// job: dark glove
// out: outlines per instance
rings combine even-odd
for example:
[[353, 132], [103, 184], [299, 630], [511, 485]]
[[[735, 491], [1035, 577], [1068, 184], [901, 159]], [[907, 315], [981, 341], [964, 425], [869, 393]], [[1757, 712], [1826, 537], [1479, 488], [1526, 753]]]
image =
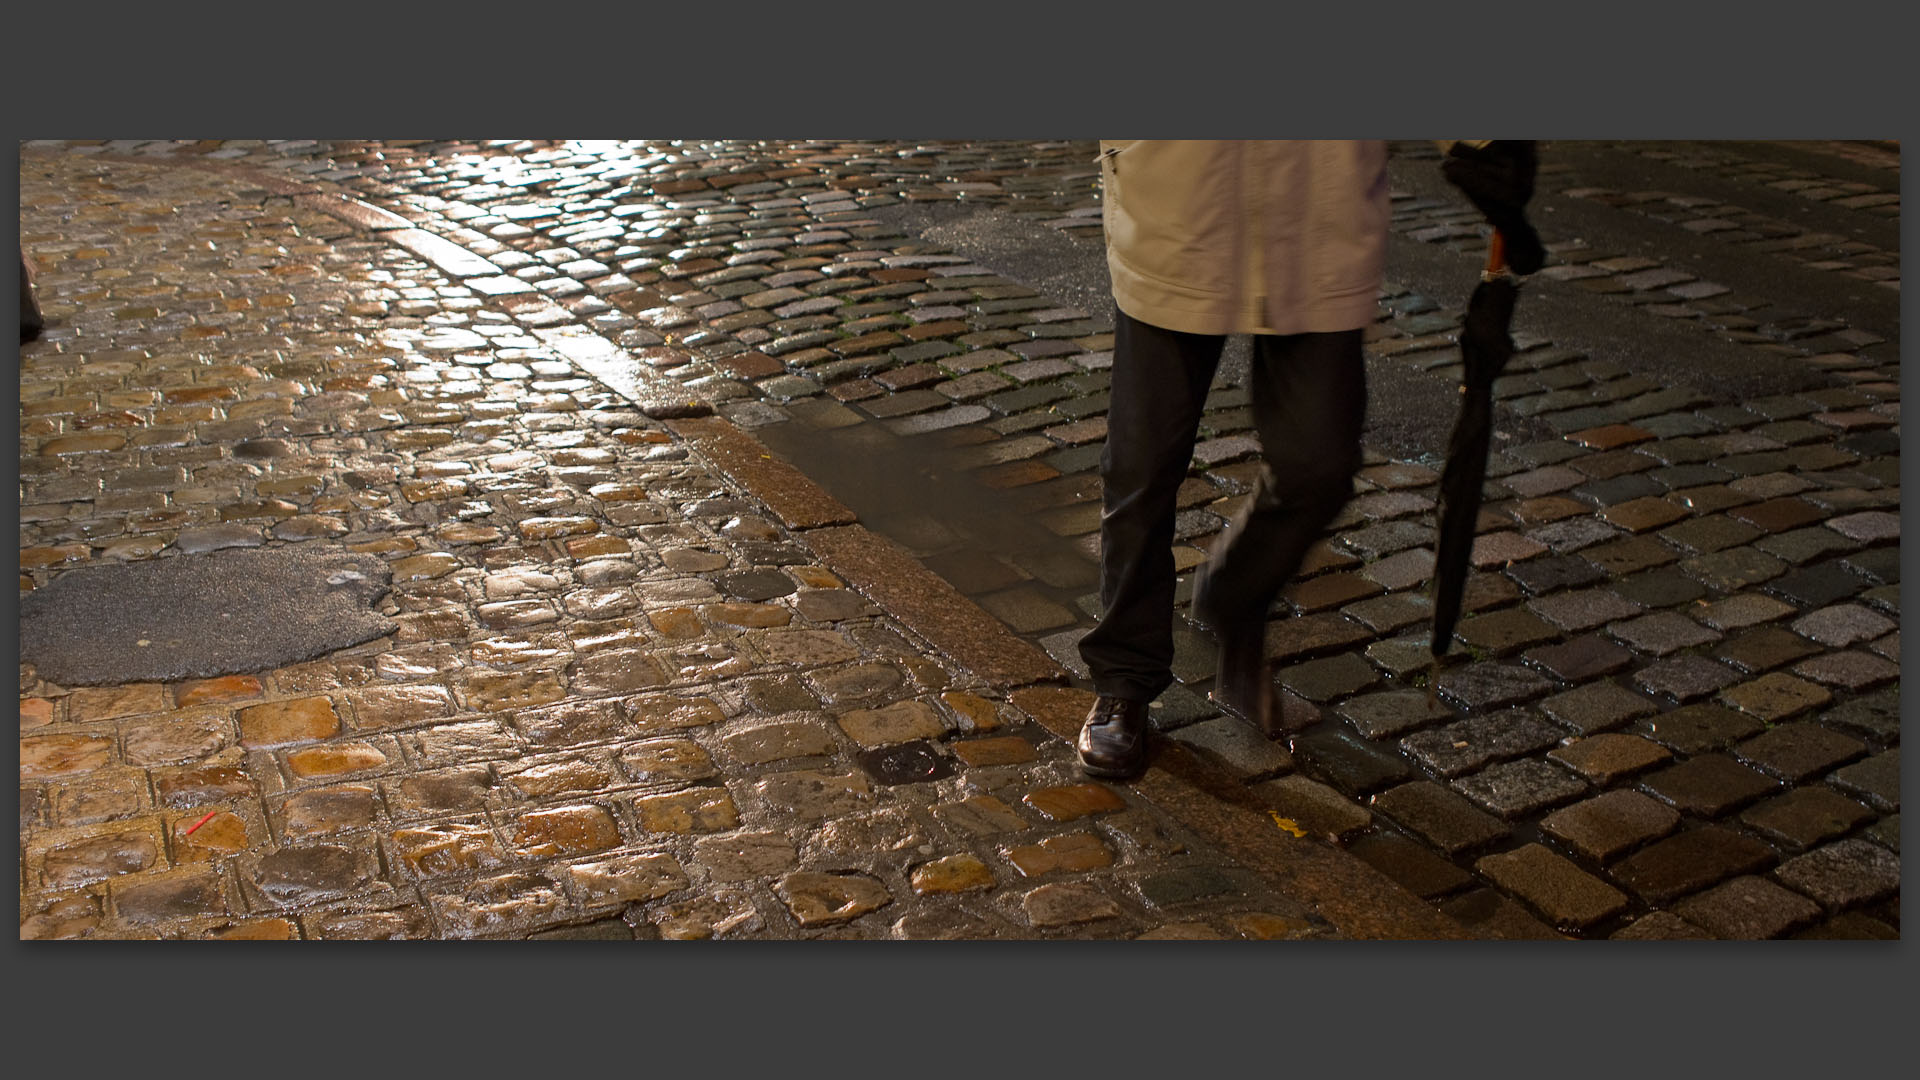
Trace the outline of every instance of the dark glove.
[[1519, 275], [1534, 274], [1544, 263], [1545, 253], [1538, 235], [1525, 217], [1524, 208], [1533, 195], [1537, 167], [1536, 144], [1530, 140], [1493, 140], [1483, 147], [1474, 147], [1463, 141], [1453, 144], [1441, 165], [1443, 176], [1463, 192], [1473, 204], [1505, 238], [1507, 264]]

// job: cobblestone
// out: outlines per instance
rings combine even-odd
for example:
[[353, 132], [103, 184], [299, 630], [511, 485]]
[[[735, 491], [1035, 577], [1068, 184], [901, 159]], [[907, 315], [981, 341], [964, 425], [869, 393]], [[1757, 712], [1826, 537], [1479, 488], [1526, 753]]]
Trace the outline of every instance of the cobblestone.
[[1615, 790], [1555, 811], [1542, 819], [1541, 827], [1545, 832], [1570, 845], [1581, 854], [1596, 861], [1609, 861], [1643, 844], [1672, 832], [1680, 822], [1680, 813], [1636, 791]]
[[1603, 920], [1626, 909], [1628, 897], [1604, 882], [1580, 870], [1576, 865], [1541, 845], [1529, 844], [1512, 852], [1485, 856], [1475, 866], [1496, 883], [1518, 895], [1558, 925], [1578, 929]]
[[1763, 870], [1775, 863], [1777, 857], [1765, 844], [1718, 826], [1710, 825], [1682, 832], [1655, 843], [1622, 861], [1613, 868], [1612, 877], [1652, 903], [1662, 903], [1707, 888], [1731, 877]]
[[1802, 896], [1758, 877], [1741, 877], [1690, 898], [1676, 906], [1675, 914], [1723, 939], [1752, 940], [1778, 937], [1811, 921], [1820, 914], [1820, 907]]
[[[1096, 194], [1032, 168], [1035, 158], [1085, 164], [1080, 144], [606, 144], [602, 149], [527, 141], [374, 155], [343, 143], [228, 144], [221, 154], [403, 209], [265, 202], [152, 143], [142, 166], [38, 149], [23, 155], [23, 240], [43, 244], [32, 223], [82, 206], [78, 230], [151, 204], [169, 211], [100, 257], [52, 249], [44, 283], [56, 320], [51, 338], [23, 349], [23, 586], [95, 560], [162, 558], [172, 550], [345, 541], [388, 560], [399, 632], [356, 653], [231, 682], [69, 691], [22, 682], [23, 848], [37, 829], [117, 831], [161, 813], [158, 852], [234, 869], [235, 896], [285, 917], [229, 910], [199, 869], [160, 861], [113, 878], [111, 904], [52, 905], [23, 895], [23, 932], [312, 937], [639, 936], [1298, 936], [1282, 918], [1265, 932], [1254, 884], [1211, 850], [1175, 871], [1162, 860], [1192, 844], [1113, 789], [1097, 810], [1048, 794], [1077, 786], [1022, 711], [901, 634], [893, 600], [860, 583], [814, 580], [809, 535], [706, 469], [703, 442], [655, 421], [680, 409], [770, 431], [788, 419], [857, 437], [876, 414], [927, 439], [1020, 451], [998, 461], [1003, 491], [1090, 541], [1112, 328], [937, 248], [912, 246], [855, 208], [964, 194], [1098, 232]], [[1808, 358], [1858, 388], [1797, 393], [1719, 407], [1550, 343], [1528, 340], [1502, 396], [1567, 436], [1495, 453], [1489, 510], [1460, 635], [1478, 661], [1441, 672], [1442, 703], [1425, 701], [1432, 471], [1369, 451], [1366, 485], [1330, 544], [1376, 561], [1315, 563], [1291, 598], [1307, 614], [1271, 624], [1269, 653], [1293, 672], [1285, 720], [1300, 759], [1223, 720], [1189, 687], [1167, 694], [1156, 727], [1244, 735], [1229, 765], [1244, 780], [1302, 767], [1401, 821], [1410, 790], [1399, 755], [1366, 741], [1452, 731], [1532, 702], [1583, 737], [1447, 765], [1461, 787], [1516, 816], [1548, 818], [1633, 791], [1550, 795], [1530, 782], [1650, 783], [1702, 754], [1735, 754], [1804, 785], [1741, 810], [1742, 823], [1792, 853], [1863, 831], [1898, 844], [1895, 752], [1809, 767], [1761, 722], [1897, 746], [1897, 387], [1865, 357]], [[1665, 295], [1638, 298], [1674, 324], [1766, 330], [1753, 336], [1785, 356], [1867, 347], [1840, 323], [1804, 322], [1708, 283], [1665, 283], [1659, 263], [1588, 268]], [[984, 861], [941, 848], [944, 838], [992, 837], [997, 851], [1045, 843], [1026, 830], [1088, 823], [1115, 861], [1063, 890], [1009, 893]], [[1183, 570], [1244, 494], [1246, 399], [1224, 391], [1210, 412], [1207, 479], [1182, 498]], [[1477, 933], [1551, 938], [1553, 929], [1420, 845], [1391, 862]], [[965, 779], [879, 788], [850, 768], [867, 714], [919, 717], [877, 746], [926, 745]], [[119, 295], [96, 303], [88, 260], [172, 260], [181, 276], [217, 285], [225, 312]], [[1448, 364], [1457, 315], [1411, 294], [1389, 298], [1378, 358], [1419, 367]], [[1706, 927], [1862, 936], [1888, 928], [1861, 911], [1814, 924], [1653, 912], [1615, 936], [1686, 936]], [[808, 923], [777, 888], [796, 872], [878, 882], [887, 907]], [[475, 866], [429, 875], [424, 890], [395, 832], [479, 828]], [[986, 592], [1029, 589], [1050, 614], [1002, 613], [1070, 644], [1086, 609], [1012, 579]], [[1466, 210], [1438, 201], [1395, 227], [1471, 248]], [[265, 902], [261, 855], [280, 845], [310, 854], [272, 880], [288, 899]], [[1204, 917], [1138, 921], [1137, 901], [1227, 906]], [[639, 381], [621, 389], [638, 413], [582, 371], [618, 367], [615, 341]], [[189, 341], [210, 360], [187, 383], [158, 344]], [[1547, 705], [1610, 689], [1626, 716]], [[105, 204], [75, 178], [137, 176]], [[677, 854], [623, 852], [634, 827]], [[1521, 881], [1496, 882], [1570, 929]], [[1181, 670], [1210, 675], [1211, 656], [1186, 645]], [[588, 162], [647, 162], [599, 180]], [[1044, 724], [1065, 738], [1084, 701]], [[1814, 792], [1859, 808], [1785, 803]]]
[[1863, 840], [1851, 839], [1838, 841], [1787, 861], [1773, 873], [1782, 884], [1811, 897], [1830, 911], [1871, 902], [1891, 895], [1899, 888], [1899, 855]]

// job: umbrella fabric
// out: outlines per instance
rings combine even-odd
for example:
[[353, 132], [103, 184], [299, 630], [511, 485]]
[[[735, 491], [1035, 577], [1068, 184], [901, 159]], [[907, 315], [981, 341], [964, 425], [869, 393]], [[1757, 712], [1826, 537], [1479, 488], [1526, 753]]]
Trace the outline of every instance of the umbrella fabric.
[[1518, 292], [1514, 279], [1503, 274], [1481, 281], [1472, 294], [1460, 336], [1464, 372], [1461, 409], [1449, 440], [1447, 459], [1440, 482], [1440, 517], [1436, 554], [1433, 622], [1430, 649], [1436, 660], [1448, 650], [1459, 614], [1480, 507], [1492, 431], [1492, 386], [1512, 356], [1514, 347], [1509, 330]]

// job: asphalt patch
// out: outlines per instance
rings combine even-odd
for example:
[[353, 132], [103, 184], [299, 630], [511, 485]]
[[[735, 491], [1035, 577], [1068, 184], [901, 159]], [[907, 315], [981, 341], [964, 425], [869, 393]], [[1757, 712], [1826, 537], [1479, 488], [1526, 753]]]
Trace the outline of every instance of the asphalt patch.
[[393, 632], [397, 625], [370, 608], [388, 591], [392, 574], [385, 560], [304, 545], [281, 548], [232, 550], [73, 570], [21, 598], [21, 661], [33, 664], [40, 677], [62, 686], [90, 686], [203, 678], [263, 671], [316, 658]]

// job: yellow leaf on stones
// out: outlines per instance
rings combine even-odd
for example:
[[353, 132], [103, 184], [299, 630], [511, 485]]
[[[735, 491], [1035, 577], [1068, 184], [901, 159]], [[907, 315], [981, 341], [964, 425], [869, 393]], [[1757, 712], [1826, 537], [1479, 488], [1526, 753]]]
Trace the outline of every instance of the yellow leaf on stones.
[[1282, 816], [1276, 811], [1269, 811], [1270, 815], [1278, 827], [1297, 837], [1307, 837], [1307, 832], [1292, 820]]

